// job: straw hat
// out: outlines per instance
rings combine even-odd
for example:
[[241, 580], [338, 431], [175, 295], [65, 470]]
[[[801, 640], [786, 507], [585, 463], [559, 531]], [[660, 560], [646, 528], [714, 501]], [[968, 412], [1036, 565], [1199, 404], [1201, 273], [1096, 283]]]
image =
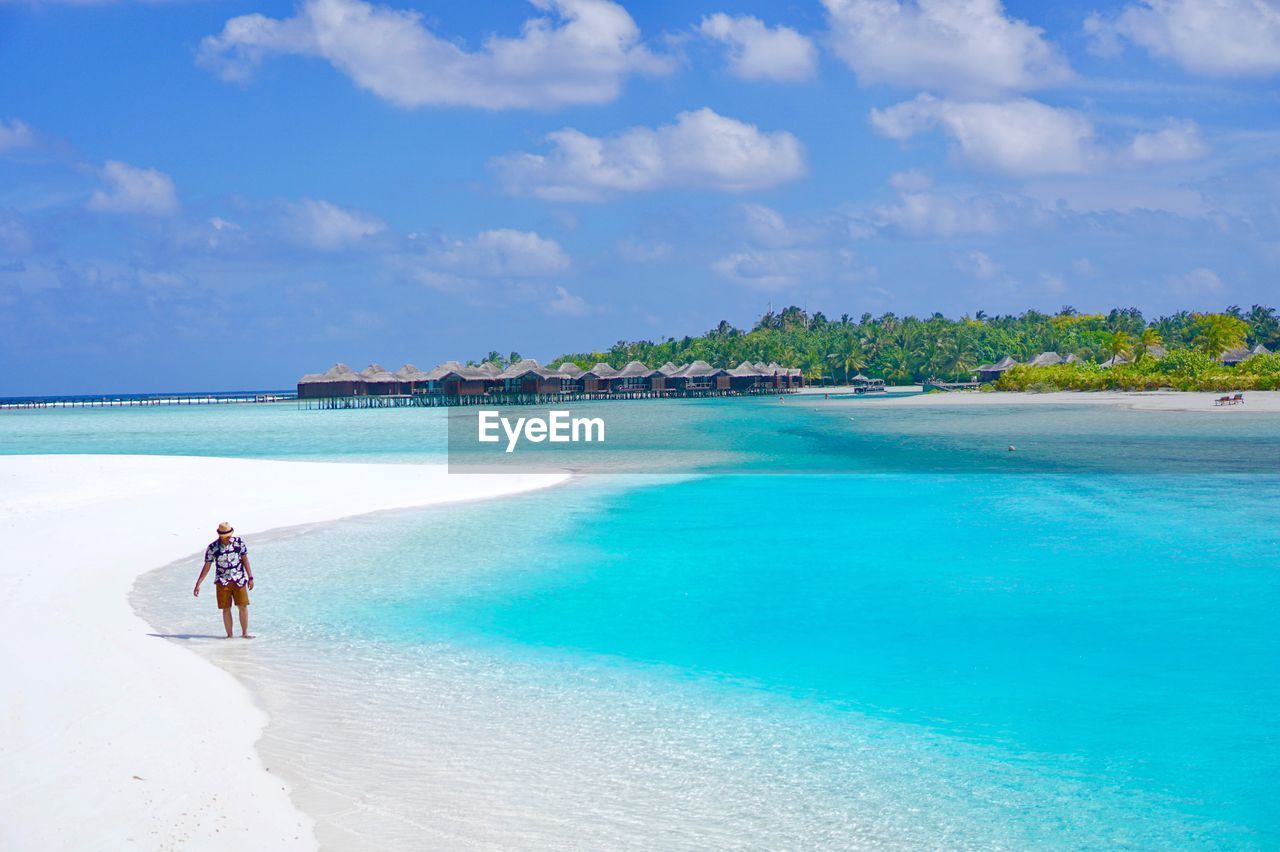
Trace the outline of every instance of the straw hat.
[[229, 522], [224, 521], [218, 525], [217, 530], [218, 534], [222, 535], [231, 533], [235, 530]]

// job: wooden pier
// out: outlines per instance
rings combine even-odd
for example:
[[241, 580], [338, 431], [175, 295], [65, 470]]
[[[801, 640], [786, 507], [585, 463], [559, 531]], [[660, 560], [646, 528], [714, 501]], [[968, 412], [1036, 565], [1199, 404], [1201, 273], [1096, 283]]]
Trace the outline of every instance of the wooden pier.
[[242, 404], [288, 402], [297, 399], [296, 392], [281, 391], [276, 392], [182, 393], [150, 394], [121, 394], [117, 395], [13, 398], [0, 398], [0, 410], [15, 409], [155, 406], [182, 405]]
[[318, 410], [415, 407], [454, 407], [484, 405], [498, 407], [525, 405], [549, 406], [567, 403], [605, 400], [695, 398], [751, 396], [778, 396], [795, 393], [795, 388], [738, 391], [734, 390], [665, 390], [661, 391], [643, 390], [590, 393], [583, 392], [539, 393], [496, 393], [473, 395], [439, 394], [383, 395], [376, 394], [333, 397], [301, 397], [296, 400], [300, 408]]

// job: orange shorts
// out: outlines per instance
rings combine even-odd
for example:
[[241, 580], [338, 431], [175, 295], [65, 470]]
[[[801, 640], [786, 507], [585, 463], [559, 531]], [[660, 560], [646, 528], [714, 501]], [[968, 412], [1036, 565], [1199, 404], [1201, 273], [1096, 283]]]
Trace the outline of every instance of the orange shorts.
[[229, 609], [234, 601], [235, 606], [245, 606], [249, 605], [249, 599], [247, 586], [237, 586], [233, 584], [215, 586], [218, 609]]

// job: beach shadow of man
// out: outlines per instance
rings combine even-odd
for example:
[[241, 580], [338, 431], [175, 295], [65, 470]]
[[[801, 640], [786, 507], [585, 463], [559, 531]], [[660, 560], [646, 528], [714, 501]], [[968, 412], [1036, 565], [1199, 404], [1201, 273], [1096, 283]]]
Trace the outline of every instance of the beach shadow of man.
[[211, 566], [216, 566], [215, 578], [216, 600], [222, 615], [227, 638], [233, 638], [232, 603], [237, 607], [242, 638], [251, 639], [248, 629], [248, 618], [249, 592], [255, 585], [245, 543], [240, 537], [232, 535], [234, 529], [230, 523], [224, 522], [217, 527], [218, 538], [206, 547], [203, 566], [192, 593], [195, 597], [199, 596], [201, 583], [205, 580]]

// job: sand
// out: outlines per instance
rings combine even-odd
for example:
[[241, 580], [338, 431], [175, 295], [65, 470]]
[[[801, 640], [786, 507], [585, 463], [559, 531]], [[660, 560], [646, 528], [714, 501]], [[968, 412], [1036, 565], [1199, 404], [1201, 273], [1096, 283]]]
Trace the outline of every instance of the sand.
[[[889, 388], [889, 394], [867, 396], [866, 401], [881, 405], [906, 406], [1039, 405], [1081, 404], [1086, 405], [1115, 405], [1139, 410], [1162, 411], [1202, 411], [1222, 415], [1247, 412], [1280, 412], [1280, 391], [1244, 391], [1245, 403], [1218, 407], [1214, 402], [1224, 394], [1217, 392], [1182, 392], [1172, 391], [1126, 392], [1118, 391], [1031, 393], [1005, 392], [938, 392], [897, 397], [891, 394], [918, 391], [920, 387]], [[805, 398], [846, 392], [850, 389], [829, 388], [808, 388], [800, 393]]]
[[[0, 566], [0, 618], [7, 633], [0, 655], [4, 699], [0, 704], [0, 849], [316, 849], [312, 821], [293, 806], [285, 784], [264, 766], [254, 747], [268, 719], [231, 675], [167, 638], [155, 636], [128, 604], [129, 589], [140, 574], [190, 555], [192, 586], [217, 522], [229, 519], [252, 546], [255, 533], [387, 509], [497, 496], [559, 483], [562, 475], [448, 475], [442, 466], [347, 464], [174, 457], [66, 455], [62, 456], [0, 456], [0, 536], [5, 544]], [[173, 601], [174, 607], [195, 607], [208, 613], [209, 637], [191, 637], [192, 642], [238, 643], [240, 654], [251, 655], [254, 640], [223, 639], [210, 576], [199, 597]], [[269, 582], [269, 566], [255, 566], [260, 581]]]

